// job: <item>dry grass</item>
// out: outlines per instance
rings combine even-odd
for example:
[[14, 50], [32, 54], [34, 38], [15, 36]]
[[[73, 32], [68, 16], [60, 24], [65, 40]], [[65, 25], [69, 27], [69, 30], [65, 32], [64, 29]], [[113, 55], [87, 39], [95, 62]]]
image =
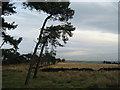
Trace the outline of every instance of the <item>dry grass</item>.
[[[24, 86], [24, 83], [27, 72], [29, 66], [24, 64], [20, 64], [22, 65], [15, 65], [3, 66], [3, 74], [2, 72], [3, 80], [3, 88], [114, 88], [118, 87], [119, 83], [118, 82], [118, 78], [120, 71], [92, 71], [94, 72], [88, 71], [68, 71], [50, 72], [38, 72], [37, 79], [32, 79], [32, 77], [31, 76], [30, 82], [28, 86]], [[59, 68], [89, 68], [96, 69], [96, 70], [103, 67], [107, 68], [108, 67], [118, 67], [118, 65], [112, 64], [97, 64], [79, 63], [58, 63], [58, 64], [50, 66], [48, 67]], [[21, 70], [24, 72], [17, 72]], [[12, 70], [16, 70], [17, 71], [12, 71]]]
[[21, 64], [17, 65], [8, 65], [2, 66], [2, 69], [3, 71], [8, 70], [14, 70], [23, 71], [27, 71], [29, 66], [29, 65], [24, 64]]
[[[46, 68], [89, 68], [97, 70], [101, 68], [109, 68], [118, 67], [118, 64], [99, 64], [85, 63], [68, 63], [64, 62], [66, 63], [60, 62], [62, 63], [57, 63], [57, 64], [45, 67]], [[14, 70], [27, 71], [29, 67], [29, 65], [24, 64], [20, 64], [18, 65], [14, 65], [2, 66], [2, 70]]]
[[48, 67], [57, 68], [89, 68], [97, 70], [101, 68], [109, 68], [118, 67], [118, 65], [116, 64], [99, 64], [85, 63], [58, 63], [58, 64], [50, 66]]

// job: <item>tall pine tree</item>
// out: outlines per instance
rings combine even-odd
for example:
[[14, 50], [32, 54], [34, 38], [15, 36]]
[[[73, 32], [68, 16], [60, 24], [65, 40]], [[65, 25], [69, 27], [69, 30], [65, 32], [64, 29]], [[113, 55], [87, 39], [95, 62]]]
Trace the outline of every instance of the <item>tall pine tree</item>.
[[[67, 34], [70, 36], [72, 36], [71, 31], [73, 31], [75, 29], [69, 22], [68, 24], [68, 20], [73, 18], [74, 12], [75, 11], [70, 8], [69, 9], [70, 2], [26, 2], [28, 3], [23, 3], [23, 4], [25, 8], [29, 8], [30, 10], [34, 10], [34, 9], [38, 11], [38, 12], [42, 11], [46, 13], [48, 15], [45, 19], [44, 21], [41, 29], [40, 32], [38, 39], [38, 43], [37, 41], [35, 48], [34, 49], [33, 56], [36, 55], [37, 49], [38, 51], [39, 46], [41, 46], [41, 50], [39, 55], [39, 59], [37, 61], [36, 68], [34, 74], [34, 76], [32, 77], [36, 78], [38, 68], [40, 60], [41, 60], [41, 57], [46, 43], [49, 42], [53, 44], [51, 45], [62, 45], [58, 42], [57, 37], [59, 38], [62, 37], [64, 42], [65, 42], [65, 44], [68, 39]], [[52, 26], [45, 29], [45, 26], [48, 20], [58, 20], [58, 21], [66, 23], [66, 24], [59, 26], [53, 26], [52, 28]], [[28, 72], [25, 83], [25, 85], [28, 84], [28, 83], [30, 76], [32, 68], [32, 66], [36, 63], [34, 59], [34, 56], [31, 60], [30, 66]], [[63, 33], [59, 35], [58, 32], [59, 32]], [[45, 36], [45, 34], [47, 30], [47, 34]], [[54, 34], [53, 33], [54, 30]], [[52, 33], [53, 35], [51, 35]]]

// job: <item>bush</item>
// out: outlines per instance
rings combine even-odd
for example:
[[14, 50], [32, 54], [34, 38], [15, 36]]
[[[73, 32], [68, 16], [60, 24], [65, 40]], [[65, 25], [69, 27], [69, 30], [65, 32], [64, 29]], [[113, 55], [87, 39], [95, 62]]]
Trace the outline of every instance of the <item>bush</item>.
[[26, 61], [26, 59], [13, 49], [3, 49], [2, 52], [3, 59], [2, 62], [3, 65], [15, 64], [19, 64], [27, 62]]

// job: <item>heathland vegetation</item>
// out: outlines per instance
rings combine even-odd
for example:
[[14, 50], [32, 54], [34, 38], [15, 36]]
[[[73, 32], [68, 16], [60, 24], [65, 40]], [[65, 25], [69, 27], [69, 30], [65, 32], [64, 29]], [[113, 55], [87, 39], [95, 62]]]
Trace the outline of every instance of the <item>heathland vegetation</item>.
[[[28, 65], [22, 64], [18, 65], [15, 65], [3, 66], [3, 88], [117, 88], [119, 87], [118, 78], [119, 80], [118, 76], [120, 72], [120, 71], [74, 71], [67, 71], [49, 72], [45, 72], [39, 71], [38, 74], [37, 80], [31, 77], [29, 85], [25, 86], [24, 83], [25, 77], [28, 69]], [[104, 67], [105, 68], [118, 68], [118, 65], [116, 64], [98, 64], [82, 63], [59, 63], [57, 64], [45, 67], [43, 68], [90, 68], [96, 70], [97, 70]], [[34, 70], [35, 69], [31, 70], [34, 71]], [[42, 67], [41, 69], [43, 69]]]

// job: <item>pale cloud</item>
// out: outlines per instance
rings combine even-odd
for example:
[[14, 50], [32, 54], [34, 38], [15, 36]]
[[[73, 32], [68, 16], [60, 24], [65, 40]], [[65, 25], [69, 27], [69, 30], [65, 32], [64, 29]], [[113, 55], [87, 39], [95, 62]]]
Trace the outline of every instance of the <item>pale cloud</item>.
[[107, 33], [103, 33], [99, 31], [95, 30], [97, 31], [85, 30], [76, 30], [74, 33], [74, 35], [72, 39], [75, 40], [81, 40], [81, 39], [93, 42], [100, 43], [117, 43], [118, 41], [118, 35], [117, 34]]
[[118, 35], [116, 34], [108, 33], [104, 33], [97, 30], [96, 31], [86, 30], [78, 30], [74, 31], [74, 34], [72, 38], [71, 37], [68, 43], [65, 47], [61, 48], [58, 48], [57, 51], [57, 56], [59, 57], [66, 58], [68, 60], [118, 60]]
[[40, 31], [38, 28], [24, 28], [20, 30], [15, 30], [11, 32], [12, 31], [8, 31], [8, 33], [14, 35], [12, 36], [17, 36], [25, 38], [34, 39], [36, 39]]

